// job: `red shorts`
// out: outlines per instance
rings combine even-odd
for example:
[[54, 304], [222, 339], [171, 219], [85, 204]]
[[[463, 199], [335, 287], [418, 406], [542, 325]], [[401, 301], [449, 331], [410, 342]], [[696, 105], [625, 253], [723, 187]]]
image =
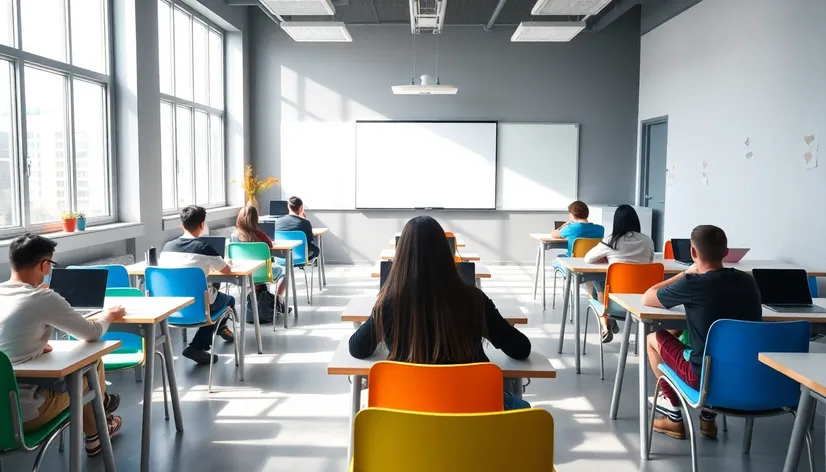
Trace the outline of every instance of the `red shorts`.
[[685, 382], [695, 389], [699, 389], [699, 379], [694, 371], [690, 362], [685, 360], [683, 352], [689, 347], [682, 343], [679, 339], [666, 330], [656, 331], [656, 339], [659, 346], [659, 352], [664, 364], [668, 366]]

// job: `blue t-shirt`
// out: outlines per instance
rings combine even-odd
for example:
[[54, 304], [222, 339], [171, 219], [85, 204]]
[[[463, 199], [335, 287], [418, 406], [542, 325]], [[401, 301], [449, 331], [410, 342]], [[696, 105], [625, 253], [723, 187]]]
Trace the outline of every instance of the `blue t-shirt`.
[[573, 249], [574, 240], [578, 238], [598, 238], [602, 239], [604, 236], [604, 227], [593, 223], [571, 222], [559, 230], [561, 238], [567, 238], [568, 244], [568, 248], [567, 257], [571, 257]]

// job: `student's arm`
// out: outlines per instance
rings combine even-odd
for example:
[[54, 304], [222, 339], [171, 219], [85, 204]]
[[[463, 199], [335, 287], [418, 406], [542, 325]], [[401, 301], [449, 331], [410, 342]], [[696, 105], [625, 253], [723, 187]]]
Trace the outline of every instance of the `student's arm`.
[[670, 309], [672, 307], [685, 304], [691, 300], [691, 293], [687, 283], [686, 275], [696, 274], [696, 267], [693, 266], [687, 270], [661, 282], [648, 289], [642, 296], [642, 303], [647, 306]]
[[361, 359], [366, 358], [373, 354], [377, 346], [377, 335], [373, 316], [370, 316], [366, 322], [359, 327], [349, 340], [349, 352], [353, 357]]
[[562, 235], [563, 230], [568, 226], [570, 222], [566, 222], [559, 228], [553, 230], [551, 234], [553, 238], [564, 238], [567, 237]]
[[232, 270], [230, 266], [213, 247], [205, 243], [199, 251], [205, 256], [209, 256], [210, 269], [217, 271], [224, 275], [228, 275], [231, 274]]
[[108, 329], [111, 322], [123, 317], [125, 311], [122, 307], [112, 308], [93, 318], [87, 319], [72, 309], [68, 302], [55, 292], [46, 290], [39, 302], [33, 306], [46, 324], [58, 329], [80, 340], [90, 342], [98, 341]]
[[584, 257], [584, 261], [589, 264], [596, 263], [605, 262], [607, 259], [607, 257], [611, 250], [611, 247], [609, 246], [603, 241], [598, 244], [588, 251]]
[[501, 315], [493, 302], [485, 296], [485, 314], [488, 333], [487, 337], [493, 346], [501, 350], [510, 357], [519, 360], [528, 358], [531, 352], [531, 344], [529, 339], [520, 331], [508, 323]]

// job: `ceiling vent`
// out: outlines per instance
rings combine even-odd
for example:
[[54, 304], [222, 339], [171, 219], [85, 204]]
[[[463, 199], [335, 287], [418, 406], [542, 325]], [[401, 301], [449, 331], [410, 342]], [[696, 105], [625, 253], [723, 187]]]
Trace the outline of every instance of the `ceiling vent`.
[[421, 84], [418, 85], [413, 82], [408, 85], [396, 85], [391, 87], [394, 95], [454, 95], [458, 93], [458, 87], [450, 85], [441, 85], [437, 77], [435, 85], [433, 82], [433, 78], [428, 75], [423, 75], [421, 78]]
[[275, 15], [282, 16], [330, 16], [335, 14], [334, 6], [330, 0], [263, 0], [263, 3], [268, 10]]
[[417, 34], [423, 31], [429, 31], [435, 34], [441, 33], [444, 23], [447, 0], [409, 0], [411, 34]]
[[340, 22], [290, 22], [284, 21], [280, 25], [283, 30], [297, 42], [352, 42], [352, 38], [344, 23]]
[[511, 39], [512, 42], [567, 42], [572, 39], [586, 27], [585, 22], [522, 22], [517, 28]]
[[612, 1], [610, 0], [538, 0], [531, 12], [532, 15], [594, 15], [598, 13], [607, 5]]

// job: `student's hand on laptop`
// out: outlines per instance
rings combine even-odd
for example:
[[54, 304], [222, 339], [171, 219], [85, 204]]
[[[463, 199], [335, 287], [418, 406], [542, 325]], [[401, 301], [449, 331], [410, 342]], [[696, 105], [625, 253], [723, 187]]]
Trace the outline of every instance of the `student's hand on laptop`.
[[126, 309], [122, 306], [119, 305], [108, 308], [105, 313], [105, 319], [110, 322], [121, 319], [126, 315]]

